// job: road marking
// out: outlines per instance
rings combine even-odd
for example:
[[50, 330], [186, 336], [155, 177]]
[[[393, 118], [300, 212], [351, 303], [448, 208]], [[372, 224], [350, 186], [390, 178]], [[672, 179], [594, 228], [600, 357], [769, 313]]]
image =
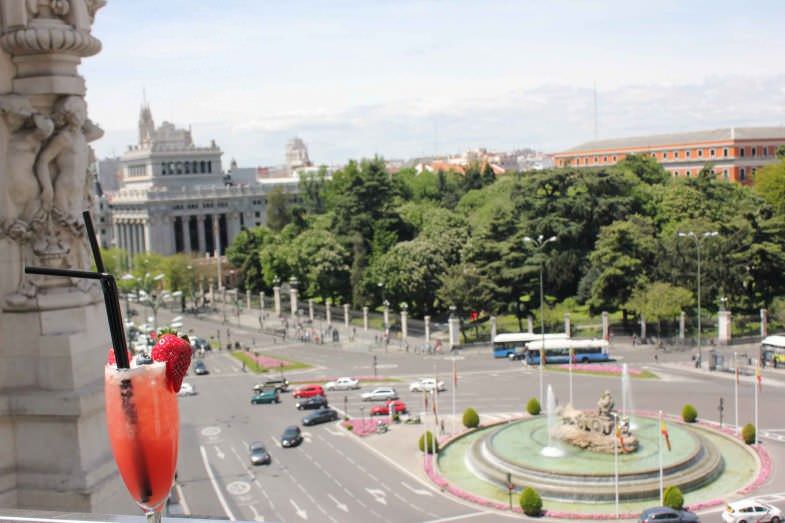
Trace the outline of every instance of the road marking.
[[324, 429], [329, 433], [334, 436], [344, 437], [345, 435], [345, 431], [340, 430], [336, 431], [329, 428]]
[[248, 493], [252, 489], [249, 483], [242, 481], [235, 481], [226, 485], [226, 490], [231, 494], [235, 496], [240, 496]]
[[425, 496], [432, 496], [432, 493], [430, 491], [423, 489], [418, 489], [411, 486], [407, 483], [403, 481], [401, 481], [402, 486], [413, 493], [418, 495]]
[[213, 437], [218, 435], [221, 431], [220, 427], [214, 426], [210, 426], [202, 429], [201, 432], [202, 435], [208, 437]]
[[345, 512], [349, 512], [348, 507], [347, 505], [340, 502], [334, 497], [328, 493], [328, 497], [336, 504], [337, 508]]
[[179, 503], [185, 515], [190, 515], [190, 509], [188, 505], [182, 488], [179, 483], [175, 483], [175, 490], [176, 488]]
[[307, 512], [299, 507], [292, 498], [291, 500], [290, 498], [290, 502], [294, 508], [298, 516], [303, 519], [307, 520], [308, 518]]
[[209, 464], [206, 451], [204, 446], [200, 446], [200, 451], [205, 469], [207, 473], [213, 488], [224, 511], [230, 521], [236, 521], [235, 517], [231, 511], [219, 487], [214, 474]]
[[280, 448], [282, 448], [282, 446], [278, 439], [271, 435], [271, 437], [275, 444]]
[[262, 493], [269, 503], [272, 510], [275, 511], [275, 506], [272, 500], [265, 490], [264, 489], [258, 479], [254, 479], [254, 484], [260, 489]]
[[373, 489], [365, 488], [366, 492], [367, 492], [378, 502], [384, 505], [387, 505], [386, 495], [384, 491], [379, 489]]
[[225, 456], [225, 455], [218, 446], [219, 445], [214, 445], [214, 449], [218, 458], [223, 460]]
[[250, 508], [254, 515], [254, 521], [262, 523], [263, 521], [264, 523], [264, 517], [258, 513], [254, 505], [248, 505], [249, 509]]

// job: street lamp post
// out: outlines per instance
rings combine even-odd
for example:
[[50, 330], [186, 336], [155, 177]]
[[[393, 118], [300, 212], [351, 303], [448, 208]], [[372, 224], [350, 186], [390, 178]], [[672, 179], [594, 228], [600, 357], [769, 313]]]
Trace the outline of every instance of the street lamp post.
[[706, 232], [697, 234], [691, 230], [687, 232], [678, 232], [678, 237], [690, 237], [695, 240], [697, 252], [697, 328], [698, 326], [697, 340], [698, 356], [697, 367], [702, 368], [701, 326], [701, 241], [706, 238], [714, 237], [718, 235], [717, 231]]
[[[544, 399], [544, 372], [545, 338], [544, 315], [544, 291], [543, 276], [544, 264], [540, 255], [540, 269], [539, 273], [540, 293], [541, 332], [542, 338], [542, 345], [540, 353], [539, 370], [539, 374], [540, 404], [543, 405]], [[525, 243], [531, 243], [538, 254], [542, 254], [546, 245], [557, 240], [556, 235], [545, 239], [543, 235], [539, 235], [536, 239], [527, 236], [523, 239]]]

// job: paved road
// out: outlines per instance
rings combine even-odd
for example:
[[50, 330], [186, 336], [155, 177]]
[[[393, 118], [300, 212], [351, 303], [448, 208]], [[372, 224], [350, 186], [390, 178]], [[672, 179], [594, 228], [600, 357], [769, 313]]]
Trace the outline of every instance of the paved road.
[[[305, 428], [306, 442], [297, 449], [280, 449], [276, 442], [286, 424], [297, 424], [304, 414], [296, 410], [288, 393], [280, 405], [249, 405], [250, 390], [261, 378], [241, 371], [240, 364], [223, 351], [206, 356], [210, 376], [186, 378], [196, 386], [199, 395], [181, 399], [182, 426], [179, 481], [187, 514], [259, 521], [450, 521], [491, 522], [502, 517], [458, 502], [424, 487], [416, 478], [394, 467], [332, 424]], [[273, 344], [272, 338], [249, 329], [232, 328], [232, 338], [265, 352], [312, 364], [314, 369], [286, 374], [289, 379], [303, 382], [342, 375], [373, 375], [375, 358], [377, 374], [402, 380], [393, 384], [414, 413], [424, 410], [422, 395], [408, 392], [408, 382], [415, 377], [437, 375], [451, 387], [451, 362], [444, 357], [366, 348], [355, 344], [350, 350], [331, 345]], [[702, 419], [719, 420], [719, 398], [724, 398], [724, 422], [734, 422], [733, 376], [694, 372], [688, 365], [690, 353], [663, 354], [656, 363], [649, 349], [620, 349], [616, 354], [635, 368], [650, 367], [662, 380], [632, 380], [634, 409], [678, 411], [687, 400], [696, 406]], [[539, 371], [514, 362], [490, 358], [489, 351], [469, 351], [457, 362], [459, 387], [441, 394], [440, 411], [450, 413], [454, 393], [457, 413], [470, 406], [476, 408], [486, 421], [508, 417], [511, 413], [521, 412], [528, 399], [539, 394]], [[759, 407], [763, 441], [777, 464], [785, 462], [785, 426], [779, 413], [785, 394], [785, 375], [767, 373]], [[622, 397], [619, 378], [574, 375], [574, 401], [579, 408], [592, 408], [601, 390], [608, 389], [618, 398]], [[356, 416], [370, 407], [359, 399], [359, 391], [328, 394], [331, 404]], [[775, 504], [785, 509], [785, 471], [775, 466], [771, 480], [761, 490]], [[256, 440], [266, 443], [274, 459], [271, 466], [252, 467], [248, 459], [247, 444]], [[753, 380], [745, 377], [740, 387], [739, 420], [741, 424], [752, 421]], [[545, 372], [545, 378], [562, 404], [569, 400], [569, 376], [562, 372]], [[202, 336], [227, 327], [209, 321], [186, 318], [186, 326]], [[718, 513], [707, 513], [702, 521], [720, 521]]]

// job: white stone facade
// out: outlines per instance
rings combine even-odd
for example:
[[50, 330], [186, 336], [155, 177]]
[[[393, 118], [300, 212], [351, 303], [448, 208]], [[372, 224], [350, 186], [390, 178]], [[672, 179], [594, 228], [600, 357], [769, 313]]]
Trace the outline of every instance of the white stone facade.
[[190, 130], [178, 129], [167, 121], [155, 130], [150, 107], [144, 106], [140, 114], [139, 129], [140, 144], [130, 147], [120, 160], [124, 186], [110, 198], [114, 244], [132, 254], [153, 252], [164, 255], [179, 253], [205, 254], [212, 255], [218, 250], [223, 254], [227, 246], [242, 229], [265, 224], [266, 218], [267, 196], [274, 186], [280, 186], [295, 199], [299, 180], [295, 177], [268, 179], [260, 183], [234, 185], [230, 176], [224, 176], [221, 162], [222, 150], [213, 142], [207, 147], [194, 146]]

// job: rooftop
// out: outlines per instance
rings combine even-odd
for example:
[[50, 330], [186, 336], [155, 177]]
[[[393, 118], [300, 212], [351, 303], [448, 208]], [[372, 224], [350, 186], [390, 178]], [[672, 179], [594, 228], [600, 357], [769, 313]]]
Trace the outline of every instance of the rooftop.
[[569, 153], [603, 150], [612, 150], [636, 148], [645, 148], [712, 142], [727, 142], [745, 140], [763, 140], [768, 139], [785, 140], [785, 127], [779, 126], [777, 127], [739, 127], [689, 132], [607, 139], [586, 142], [559, 153], [561, 155]]

